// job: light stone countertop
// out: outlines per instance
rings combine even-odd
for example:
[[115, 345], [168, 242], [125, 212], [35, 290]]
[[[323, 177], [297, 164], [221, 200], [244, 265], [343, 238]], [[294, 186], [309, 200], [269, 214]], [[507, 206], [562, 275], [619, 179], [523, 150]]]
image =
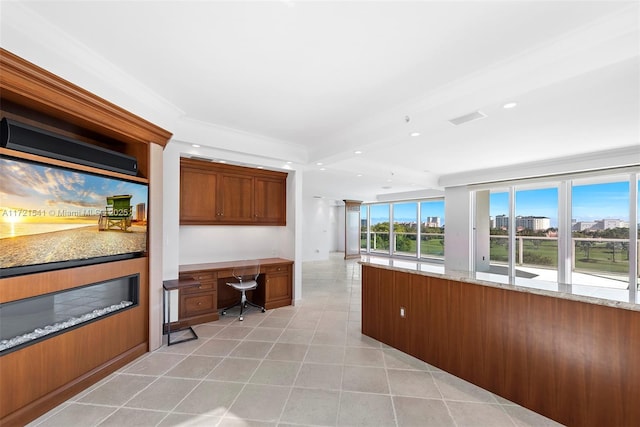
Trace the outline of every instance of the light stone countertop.
[[607, 306], [635, 311], [640, 311], [640, 301], [631, 299], [629, 289], [621, 289], [579, 285], [569, 285], [534, 279], [517, 277], [514, 281], [510, 281], [508, 276], [494, 273], [476, 272], [449, 270], [445, 271], [444, 265], [407, 260], [402, 260], [382, 257], [362, 256], [359, 264], [366, 265], [394, 271], [404, 272], [474, 284], [564, 299]]

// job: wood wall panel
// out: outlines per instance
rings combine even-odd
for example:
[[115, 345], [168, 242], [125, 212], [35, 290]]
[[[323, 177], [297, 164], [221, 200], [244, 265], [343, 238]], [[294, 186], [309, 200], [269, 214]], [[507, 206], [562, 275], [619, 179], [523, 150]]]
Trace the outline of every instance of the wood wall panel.
[[[430, 278], [425, 276], [409, 275], [411, 281], [409, 291], [408, 312], [411, 317], [409, 324], [408, 340], [406, 352], [420, 358], [426, 357], [427, 350], [429, 342], [432, 338], [431, 328], [429, 322], [430, 313], [428, 308], [430, 299], [430, 289], [431, 287]], [[364, 300], [362, 305], [364, 308]]]
[[[411, 324], [416, 324], [416, 319], [410, 309], [409, 299], [409, 295], [411, 275], [407, 273], [395, 272], [393, 276], [393, 284], [391, 298], [390, 300], [386, 300], [386, 304], [391, 306], [387, 308], [391, 321], [391, 327], [394, 346], [400, 350], [405, 352], [409, 351], [411, 341], [409, 333], [411, 329]], [[400, 316], [401, 309], [405, 311], [405, 317]]]
[[380, 293], [378, 296], [378, 303], [380, 308], [378, 324], [381, 341], [389, 344], [395, 347], [396, 343], [394, 333], [394, 324], [397, 311], [392, 305], [392, 301], [394, 286], [394, 272], [387, 270], [381, 270], [379, 273], [379, 279], [378, 288]]
[[[4, 355], [0, 357], [0, 375], [3, 385], [0, 389], [0, 425], [13, 425], [15, 419], [25, 415], [21, 408], [28, 407], [31, 402], [39, 401], [46, 397], [50, 401], [41, 403], [46, 410], [72, 396], [64, 393], [67, 389], [66, 385], [89, 375], [98, 367], [104, 366], [108, 369], [120, 356], [136, 348], [147, 350], [148, 324], [148, 287], [147, 258], [136, 259], [84, 267], [89, 270], [86, 275], [72, 273], [74, 269], [69, 269], [71, 273], [62, 276], [73, 279], [65, 287], [70, 288], [85, 285], [97, 278], [97, 281], [136, 273], [140, 273], [139, 302], [137, 306], [91, 322], [69, 331]], [[21, 281], [29, 275], [0, 280], [7, 289], [16, 278]], [[92, 266], [99, 273], [91, 271]], [[7, 384], [15, 386], [3, 386]]]
[[362, 266], [362, 283], [367, 283], [367, 286], [362, 287], [361, 321], [362, 333], [369, 336], [380, 336], [379, 326], [378, 322], [380, 310], [379, 304], [378, 304], [380, 293], [378, 289], [379, 285], [379, 272], [382, 270]]
[[[395, 272], [395, 284], [384, 286], [380, 278], [393, 272], [388, 269], [363, 265], [363, 333], [409, 353], [431, 364], [566, 425], [587, 426], [640, 426], [640, 406], [636, 403], [640, 392], [640, 312], [594, 304], [401, 272]], [[410, 310], [406, 319], [399, 319], [395, 305], [404, 300], [408, 294]], [[370, 327], [376, 311], [389, 327]], [[370, 301], [377, 301], [378, 306], [368, 307]]]

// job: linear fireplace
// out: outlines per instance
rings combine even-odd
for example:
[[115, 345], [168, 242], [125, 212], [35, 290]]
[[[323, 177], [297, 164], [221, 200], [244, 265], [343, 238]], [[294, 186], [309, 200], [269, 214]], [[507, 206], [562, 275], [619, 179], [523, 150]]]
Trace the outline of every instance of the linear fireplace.
[[139, 274], [134, 274], [67, 290], [0, 304], [0, 356], [53, 336], [63, 333], [109, 315], [137, 306], [140, 282]]

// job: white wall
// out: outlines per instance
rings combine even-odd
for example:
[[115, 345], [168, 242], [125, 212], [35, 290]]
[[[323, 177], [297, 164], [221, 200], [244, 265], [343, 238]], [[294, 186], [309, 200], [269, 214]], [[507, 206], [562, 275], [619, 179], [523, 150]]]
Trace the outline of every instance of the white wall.
[[163, 318], [162, 312], [163, 300], [163, 289], [162, 285], [163, 279], [163, 228], [164, 220], [162, 212], [164, 203], [163, 182], [163, 151], [161, 146], [154, 144], [149, 144], [150, 172], [149, 205], [149, 250], [152, 255], [149, 259], [149, 350], [158, 349], [162, 344], [163, 332], [162, 328]]
[[302, 209], [303, 213], [302, 220], [302, 255], [303, 261], [307, 261], [328, 260], [330, 252], [338, 250], [337, 234], [338, 222], [338, 213], [339, 207], [335, 205], [335, 201], [320, 198], [304, 197], [302, 204]]
[[280, 242], [280, 236], [283, 232], [284, 227], [260, 226], [215, 226], [205, 225], [201, 226], [179, 226], [179, 249], [178, 264], [182, 265], [259, 258], [266, 258], [279, 257], [292, 259], [293, 253], [285, 253], [287, 248], [282, 248]]
[[445, 255], [445, 271], [468, 271], [472, 265], [472, 229], [473, 219], [471, 215], [473, 211], [472, 206], [472, 200], [469, 189], [465, 186], [453, 187], [445, 189], [445, 216], [446, 220], [445, 245], [446, 250]]

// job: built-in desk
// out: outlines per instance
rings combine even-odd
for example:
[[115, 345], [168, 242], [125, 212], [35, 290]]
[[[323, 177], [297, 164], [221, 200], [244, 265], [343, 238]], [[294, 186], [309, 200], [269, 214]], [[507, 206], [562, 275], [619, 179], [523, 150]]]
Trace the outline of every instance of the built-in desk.
[[[241, 266], [245, 260], [233, 261], [180, 265], [179, 270], [179, 280], [196, 280], [200, 286], [180, 289], [178, 321], [171, 324], [180, 328], [218, 320], [218, 308], [232, 305], [240, 299], [240, 293], [225, 284], [232, 277], [234, 267]], [[268, 310], [292, 304], [293, 261], [280, 258], [266, 258], [260, 260], [260, 274], [258, 278], [258, 289], [246, 293], [248, 298]]]

